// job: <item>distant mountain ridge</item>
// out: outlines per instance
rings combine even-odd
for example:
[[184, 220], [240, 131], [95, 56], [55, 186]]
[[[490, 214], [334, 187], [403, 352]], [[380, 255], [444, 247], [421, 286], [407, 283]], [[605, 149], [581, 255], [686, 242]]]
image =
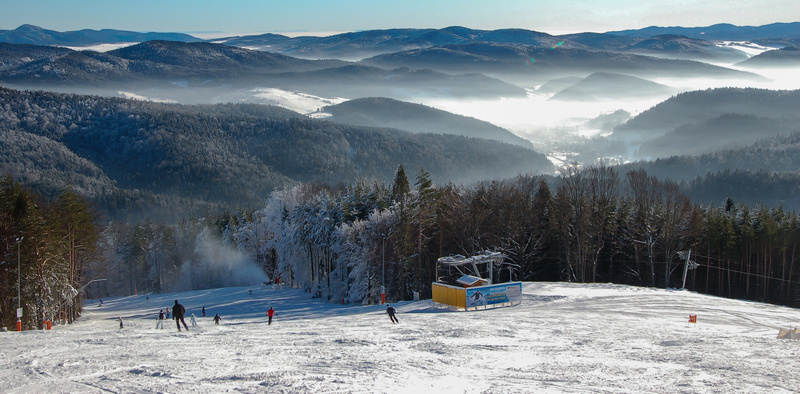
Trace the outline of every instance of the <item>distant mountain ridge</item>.
[[[277, 53], [252, 50], [227, 45], [202, 42], [187, 43], [174, 41], [155, 40], [103, 53], [91, 51], [70, 51], [49, 54], [47, 47], [25, 46], [6, 44], [0, 45], [0, 59], [28, 58], [27, 62], [0, 69], [0, 80], [16, 88], [45, 87], [97, 88], [96, 94], [115, 95], [118, 90], [132, 90], [146, 97], [153, 91], [165, 98], [181, 102], [196, 103], [205, 96], [220, 97], [256, 87], [277, 87], [290, 90], [303, 90], [316, 94], [344, 95], [348, 98], [389, 95], [393, 92], [416, 91], [429, 95], [441, 93], [462, 97], [525, 96], [525, 89], [476, 73], [465, 75], [448, 75], [440, 72], [394, 68], [389, 70], [337, 60], [311, 60], [295, 58]], [[32, 55], [24, 55], [24, 51], [30, 51]]]
[[[634, 47], [642, 41], [655, 37], [680, 36], [704, 42], [695, 41], [690, 51], [705, 58], [716, 56], [727, 57], [736, 56], [736, 51], [715, 47], [710, 41], [777, 40], [787, 40], [800, 39], [800, 22], [792, 23], [779, 23], [761, 26], [738, 26], [727, 24], [693, 28], [677, 27], [652, 27], [641, 29], [594, 33], [590, 32], [556, 35], [524, 29], [510, 29], [482, 30], [456, 26], [439, 29], [392, 29], [345, 33], [324, 37], [289, 37], [273, 34], [225, 38], [213, 41], [236, 46], [279, 52], [305, 58], [346, 58], [354, 60], [390, 53], [448, 45], [463, 45], [475, 43], [525, 45], [540, 48], [551, 48], [555, 46], [573, 49], [623, 51]], [[673, 49], [672, 54], [679, 55], [683, 52]], [[646, 42], [638, 47], [648, 46]]]
[[[560, 46], [566, 48], [594, 50], [622, 50], [652, 37], [669, 35], [709, 41], [742, 41], [746, 40], [776, 43], [800, 39], [800, 22], [788, 23], [777, 23], [760, 26], [737, 26], [729, 24], [721, 24], [704, 27], [657, 27], [596, 33], [589, 32], [559, 35], [523, 29], [507, 29], [483, 30], [457, 26], [435, 29], [395, 28], [343, 33], [324, 37], [310, 36], [290, 37], [272, 33], [211, 39], [206, 41], [257, 50], [275, 52], [301, 58], [337, 58], [345, 60], [357, 60], [382, 54], [447, 45], [462, 45], [476, 43], [524, 45], [542, 48]], [[205, 41], [191, 35], [180, 33], [145, 33], [106, 29], [59, 32], [30, 25], [22, 25], [16, 29], [0, 31], [0, 42], [24, 44], [72, 46], [88, 46], [101, 44], [132, 43], [154, 40], [163, 40], [189, 42]]]
[[[313, 70], [343, 65], [342, 61], [316, 61], [299, 59], [275, 53], [255, 51], [223, 45], [200, 42], [188, 43], [173, 41], [154, 40], [107, 52], [81, 51], [68, 51], [60, 53], [61, 56], [48, 56], [13, 69], [0, 70], [0, 79], [13, 82], [20, 81], [64, 82], [70, 83], [73, 79], [98, 82], [117, 79], [122, 81], [133, 80], [222, 76], [229, 78], [293, 71]], [[7, 50], [15, 49], [13, 46], [0, 47], [0, 56]], [[32, 50], [46, 47], [26, 47]]]
[[658, 56], [664, 56], [704, 61], [723, 61], [732, 62], [745, 60], [749, 57], [744, 53], [733, 48], [717, 46], [714, 42], [703, 39], [690, 38], [682, 35], [668, 34], [664, 34], [646, 38], [619, 50], [639, 54]]
[[87, 46], [108, 43], [134, 43], [152, 40], [167, 40], [189, 42], [204, 41], [188, 34], [176, 33], [162, 33], [154, 32], [144, 33], [111, 29], [95, 30], [87, 29], [76, 31], [60, 32], [46, 29], [33, 25], [25, 24], [13, 30], [0, 30], [0, 42], [19, 44], [27, 44], [61, 46]]
[[[731, 47], [721, 47], [710, 41], [673, 34], [664, 34], [646, 38], [600, 33], [582, 33], [557, 36], [525, 29], [479, 30], [458, 26], [439, 29], [390, 29], [345, 33], [324, 37], [289, 37], [273, 34], [216, 39], [214, 43], [180, 42], [197, 40], [190, 36], [173, 37], [169, 40], [155, 40], [109, 52], [108, 55], [124, 58], [133, 63], [121, 64], [109, 60], [111, 68], [122, 67], [117, 73], [122, 77], [162, 77], [199, 76], [211, 74], [209, 68], [216, 68], [215, 79], [227, 80], [278, 71], [279, 62], [294, 67], [283, 71], [294, 73], [318, 70], [326, 67], [302, 67], [301, 59], [343, 59], [335, 67], [342, 66], [344, 60], [391, 70], [405, 68], [416, 70], [428, 69], [449, 74], [481, 74], [522, 86], [545, 83], [549, 79], [571, 76], [585, 77], [596, 71], [625, 74], [643, 78], [655, 76], [670, 77], [759, 78], [754, 74], [709, 64], [704, 61], [732, 63], [745, 60], [746, 54]], [[43, 63], [44, 71], [29, 67], [1, 79], [24, 83], [25, 79], [46, 80], [50, 71], [57, 68]], [[28, 41], [52, 42], [55, 32], [27, 25], [20, 27], [16, 33], [29, 32]], [[87, 35], [108, 41], [134, 37], [130, 34]], [[360, 95], [361, 97], [386, 95], [380, 90]], [[449, 91], [453, 87], [445, 83], [438, 91]], [[114, 70], [108, 70], [100, 74], [113, 78]], [[59, 70], [59, 78], [69, 79], [70, 75]], [[501, 91], [506, 88], [495, 86], [486, 91]], [[485, 87], [489, 81], [480, 81], [476, 86]], [[90, 62], [103, 62], [96, 55]], [[89, 78], [75, 77], [81, 81]], [[398, 92], [402, 89], [389, 89]]]
[[459, 45], [477, 42], [529, 45], [540, 47], [551, 47], [563, 40], [546, 33], [520, 29], [480, 30], [456, 26], [439, 29], [392, 29], [345, 33], [324, 37], [298, 37], [292, 38], [271, 34], [256, 36], [233, 37], [213, 41], [231, 45], [280, 52], [303, 58], [346, 58], [356, 60], [381, 54], [416, 49], [427, 48], [444, 45]]
[[791, 23], [775, 23], [759, 26], [738, 26], [725, 23], [702, 27], [682, 27], [678, 26], [666, 27], [652, 26], [640, 29], [633, 29], [605, 32], [608, 34], [643, 38], [647, 38], [665, 34], [680, 35], [696, 39], [713, 40], [754, 41], [773, 38], [796, 38], [800, 37], [800, 22], [793, 22]]
[[562, 46], [545, 48], [512, 44], [473, 43], [460, 45], [447, 45], [385, 54], [362, 60], [360, 63], [386, 68], [407, 67], [421, 69], [427, 68], [450, 73], [461, 73], [478, 72], [491, 76], [503, 75], [503, 79], [522, 84], [529, 84], [533, 81], [544, 82], [554, 78], [580, 75], [585, 76], [600, 71], [631, 75], [643, 78], [656, 76], [665, 77], [699, 77], [757, 79], [763, 79], [755, 74], [690, 60], [669, 59], [626, 53], [570, 48]]

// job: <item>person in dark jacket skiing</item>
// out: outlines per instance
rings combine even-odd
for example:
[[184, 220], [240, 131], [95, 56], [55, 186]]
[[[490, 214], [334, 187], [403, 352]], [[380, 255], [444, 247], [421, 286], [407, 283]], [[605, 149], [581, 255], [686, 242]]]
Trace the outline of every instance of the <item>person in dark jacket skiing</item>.
[[390, 320], [394, 323], [399, 323], [399, 322], [396, 316], [396, 311], [391, 305], [387, 305], [386, 315], [387, 314], [388, 314], [390, 318]]
[[268, 318], [268, 325], [272, 325], [271, 324], [272, 319], [275, 314], [274, 308], [270, 307], [266, 314]]
[[180, 332], [181, 330], [181, 322], [184, 327], [188, 332], [188, 327], [184, 320], [185, 309], [182, 305], [178, 303], [178, 300], [175, 300], [175, 305], [174, 303], [172, 314], [173, 312], [173, 318], [176, 322], [177, 327]]
[[219, 325], [219, 321], [221, 320], [221, 316], [220, 318], [219, 314], [216, 314], [213, 319], [216, 325]]

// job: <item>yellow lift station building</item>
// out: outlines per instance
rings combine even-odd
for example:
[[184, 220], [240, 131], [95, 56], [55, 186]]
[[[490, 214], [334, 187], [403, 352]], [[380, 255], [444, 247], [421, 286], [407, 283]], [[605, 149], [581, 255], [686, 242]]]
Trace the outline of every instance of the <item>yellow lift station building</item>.
[[513, 268], [505, 263], [505, 255], [498, 252], [484, 252], [475, 256], [465, 257], [460, 255], [444, 257], [437, 260], [437, 282], [432, 284], [432, 296], [435, 304], [458, 310], [471, 310], [516, 305], [522, 302], [522, 282], [515, 282], [493, 283], [494, 275], [505, 269], [509, 269], [509, 279]]

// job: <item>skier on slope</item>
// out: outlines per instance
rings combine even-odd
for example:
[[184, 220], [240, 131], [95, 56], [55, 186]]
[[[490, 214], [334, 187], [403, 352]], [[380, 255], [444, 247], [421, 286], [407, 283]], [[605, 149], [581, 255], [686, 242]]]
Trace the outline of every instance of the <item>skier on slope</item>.
[[268, 325], [271, 325], [272, 319], [275, 314], [274, 308], [270, 307], [266, 314], [268, 318]]
[[392, 324], [399, 323], [399, 321], [396, 316], [396, 311], [391, 305], [387, 305], [386, 315], [387, 314], [388, 314], [390, 318], [390, 320], [394, 323]]
[[164, 325], [165, 314], [163, 309], [161, 310], [160, 311], [158, 317], [157, 325], [157, 329], [163, 329], [164, 327], [163, 323]]
[[219, 321], [221, 320], [221, 316], [220, 318], [219, 314], [216, 314], [213, 319], [216, 325], [219, 325]]
[[197, 327], [197, 322], [196, 317], [194, 313], [192, 313], [190, 318], [192, 326], [195, 327]]
[[182, 305], [178, 303], [178, 300], [175, 300], [175, 303], [173, 307], [173, 318], [176, 322], [177, 327], [180, 332], [181, 330], [181, 322], [185, 328], [188, 332], [188, 327], [184, 320], [185, 309]]

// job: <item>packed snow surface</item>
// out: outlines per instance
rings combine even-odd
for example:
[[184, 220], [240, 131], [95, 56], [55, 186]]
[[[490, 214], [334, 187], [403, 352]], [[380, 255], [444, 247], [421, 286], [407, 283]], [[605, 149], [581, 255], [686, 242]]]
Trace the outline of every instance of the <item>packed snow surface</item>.
[[[483, 393], [578, 392], [622, 393], [729, 392], [794, 392], [800, 388], [800, 341], [776, 339], [779, 328], [800, 325], [800, 309], [712, 297], [684, 291], [642, 288], [606, 284], [524, 283], [522, 305], [466, 312], [457, 312], [433, 307], [430, 301], [395, 303], [400, 324], [391, 324], [383, 306], [340, 305], [316, 299], [303, 290], [271, 286], [227, 288], [158, 295], [137, 296], [87, 301], [83, 316], [74, 325], [56, 325], [49, 331], [0, 332], [0, 393], [41, 392], [232, 392]], [[171, 308], [176, 298], [186, 307], [189, 331], [178, 331], [173, 320], [165, 320], [165, 329], [155, 329], [158, 310]], [[277, 313], [272, 325], [267, 325], [265, 311], [273, 306]], [[211, 320], [217, 312], [223, 318], [219, 326]], [[191, 327], [190, 314], [196, 314], [198, 327]], [[697, 323], [689, 323], [689, 315], [697, 315]], [[118, 317], [122, 317], [124, 328], [120, 329]]]

